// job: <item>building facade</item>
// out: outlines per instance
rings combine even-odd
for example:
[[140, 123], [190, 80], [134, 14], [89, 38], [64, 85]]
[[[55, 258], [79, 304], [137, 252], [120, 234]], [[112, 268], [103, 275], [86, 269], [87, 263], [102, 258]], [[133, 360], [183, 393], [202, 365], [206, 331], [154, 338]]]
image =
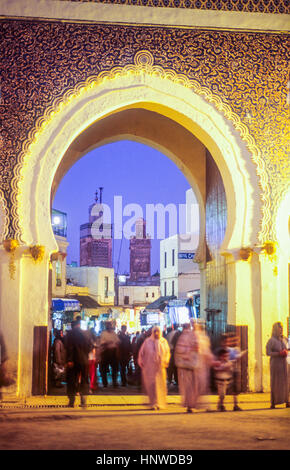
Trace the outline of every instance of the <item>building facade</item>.
[[67, 214], [58, 210], [52, 209], [52, 227], [58, 247], [58, 251], [51, 255], [51, 295], [53, 298], [58, 297], [64, 297], [66, 292], [66, 266], [67, 248], [69, 244], [67, 241]]
[[77, 267], [67, 266], [67, 279], [70, 284], [82, 287], [87, 287], [89, 290], [90, 296], [101, 305], [114, 306], [114, 269], [110, 268], [83, 266]]
[[163, 240], [160, 243], [160, 284], [161, 296], [175, 296], [179, 299], [186, 299], [189, 292], [201, 289], [200, 288], [200, 273], [198, 263], [193, 262], [198, 245], [198, 237], [191, 234], [186, 234], [182, 235], [176, 235]]
[[130, 306], [139, 305], [145, 306], [152, 302], [160, 296], [160, 286], [151, 286], [129, 285], [124, 286], [119, 286], [119, 306], [125, 306], [132, 305]]

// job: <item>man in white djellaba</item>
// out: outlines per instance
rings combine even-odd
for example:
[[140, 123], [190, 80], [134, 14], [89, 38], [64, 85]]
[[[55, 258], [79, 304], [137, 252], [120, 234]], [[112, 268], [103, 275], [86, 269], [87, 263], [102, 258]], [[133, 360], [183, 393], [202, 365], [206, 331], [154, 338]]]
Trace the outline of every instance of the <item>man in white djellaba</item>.
[[150, 409], [156, 410], [166, 408], [167, 394], [167, 388], [166, 377], [167, 379], [166, 368], [168, 367], [170, 358], [170, 351], [167, 340], [162, 337], [160, 328], [157, 326], [153, 327], [151, 336], [145, 340], [140, 349], [138, 357], [138, 363], [142, 371], [142, 378], [146, 393], [149, 397]]

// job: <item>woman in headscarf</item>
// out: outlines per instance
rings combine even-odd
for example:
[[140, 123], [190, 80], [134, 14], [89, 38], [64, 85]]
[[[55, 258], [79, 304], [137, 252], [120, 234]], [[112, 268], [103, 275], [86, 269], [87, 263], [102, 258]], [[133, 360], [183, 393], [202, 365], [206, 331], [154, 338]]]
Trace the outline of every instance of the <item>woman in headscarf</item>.
[[197, 408], [197, 404], [199, 395], [198, 368], [198, 338], [195, 332], [190, 328], [190, 324], [184, 324], [182, 332], [178, 339], [175, 350], [175, 362], [178, 372], [178, 381], [180, 392], [181, 393], [183, 406], [187, 408], [187, 412], [191, 413], [193, 408]]
[[160, 328], [156, 325], [152, 330], [151, 336], [144, 341], [140, 349], [138, 357], [138, 363], [142, 371], [142, 377], [146, 392], [149, 398], [150, 406], [151, 409], [164, 409], [166, 406], [167, 388], [166, 377], [166, 368], [168, 367], [170, 358], [170, 351], [167, 340], [162, 337]]
[[272, 336], [269, 340], [266, 346], [266, 352], [269, 357], [270, 355], [270, 365], [271, 387], [271, 408], [274, 409], [276, 404], [282, 404], [286, 403], [286, 407], [290, 407], [289, 400], [288, 382], [287, 361], [287, 339], [283, 337], [283, 327], [280, 322], [276, 322], [273, 326], [272, 332]]

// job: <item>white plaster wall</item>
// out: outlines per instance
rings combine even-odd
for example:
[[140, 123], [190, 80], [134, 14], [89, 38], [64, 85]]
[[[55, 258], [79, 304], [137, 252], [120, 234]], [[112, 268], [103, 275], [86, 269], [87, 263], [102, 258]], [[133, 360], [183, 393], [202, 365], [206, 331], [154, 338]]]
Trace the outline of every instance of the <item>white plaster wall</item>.
[[8, 350], [9, 361], [8, 365], [9, 369], [16, 379], [16, 384], [5, 391], [5, 395], [15, 395], [20, 398], [31, 395], [32, 387], [33, 345], [34, 326], [47, 326], [50, 307], [48, 304], [48, 259], [47, 254], [42, 262], [35, 262], [29, 254], [25, 253], [27, 247], [22, 247], [16, 252], [15, 261], [15, 278], [11, 279], [9, 272], [9, 256], [1, 247], [0, 252], [0, 284], [1, 288], [0, 303], [0, 327], [5, 334], [6, 345]]
[[283, 322], [285, 337], [287, 334], [287, 326], [286, 324], [287, 316], [290, 316], [289, 292], [290, 288], [290, 214], [290, 188], [282, 200], [278, 212], [277, 210], [276, 229], [278, 244], [277, 263], [276, 263], [278, 282], [278, 311], [280, 316], [282, 317], [278, 319]]
[[[164, 282], [167, 281], [167, 295], [171, 295], [171, 280], [177, 280], [178, 276], [178, 235], [175, 235], [160, 241], [160, 281], [163, 287], [162, 294], [164, 296]], [[172, 250], [175, 250], [175, 261], [174, 265], [172, 265]], [[165, 252], [167, 255], [167, 264], [165, 268]], [[170, 281], [170, 287], [168, 286]]]
[[[140, 304], [148, 304], [153, 302], [160, 297], [160, 286], [119, 286], [119, 305], [124, 305], [124, 297], [127, 296], [129, 297], [129, 305]], [[148, 297], [145, 296], [148, 292]], [[151, 295], [154, 294], [154, 296]]]
[[201, 10], [178, 8], [159, 8], [124, 5], [113, 5], [89, 2], [77, 2], [42, 0], [31, 0], [27, 1], [19, 0], [2, 0], [0, 7], [0, 15], [9, 16], [31, 17], [53, 19], [114, 23], [161, 25], [184, 27], [202, 27], [227, 29], [248, 30], [277, 31], [289, 31], [289, 20], [286, 14], [272, 14], [240, 12]]
[[[88, 287], [90, 294], [98, 303], [103, 304], [107, 304], [111, 305], [114, 304], [114, 283], [114, 268], [92, 267], [83, 266], [79, 267], [74, 267], [67, 265], [67, 277], [75, 281], [79, 286], [84, 287]], [[108, 277], [109, 285], [108, 293], [112, 294], [105, 298], [105, 279], [106, 275]]]
[[[114, 270], [113, 268], [109, 268], [99, 267], [98, 270], [98, 301], [102, 304], [107, 304], [114, 305], [114, 296], [115, 292], [114, 279]], [[108, 297], [105, 297], [105, 277], [108, 277]]]
[[248, 361], [249, 391], [262, 391], [263, 386], [262, 345], [262, 340], [261, 303], [261, 278], [259, 258], [255, 254], [250, 261], [243, 261], [232, 258], [227, 260], [228, 298], [228, 324], [248, 325]]
[[[21, 290], [20, 285], [21, 281], [20, 268], [20, 260], [16, 258], [15, 263], [16, 270], [15, 275], [15, 279], [10, 279], [9, 268], [10, 255], [0, 246], [0, 284], [1, 288], [0, 297], [0, 329], [3, 335], [7, 350], [9, 361], [8, 367], [17, 382], [19, 354], [19, 345], [21, 330]], [[18, 383], [16, 382], [15, 386], [3, 390], [7, 393], [16, 395], [18, 386]]]
[[[200, 289], [200, 278], [199, 265], [190, 259], [179, 259], [177, 255], [181, 252], [186, 253], [193, 253], [197, 249], [199, 236], [196, 234], [187, 234], [187, 238], [181, 235], [176, 235], [165, 239], [160, 242], [160, 273], [161, 295], [165, 296], [165, 288], [164, 283], [167, 282], [166, 295], [173, 295], [172, 290], [172, 283], [174, 280], [174, 293], [178, 298], [182, 299], [187, 297], [187, 292], [194, 289]], [[172, 252], [173, 248], [175, 253], [174, 266], [172, 263]], [[165, 252], [167, 253], [167, 267], [164, 266]]]
[[201, 283], [201, 279], [199, 271], [194, 273], [189, 274], [191, 275], [180, 275], [178, 278], [178, 298], [184, 300], [188, 298], [187, 295], [188, 292], [194, 290], [200, 290]]

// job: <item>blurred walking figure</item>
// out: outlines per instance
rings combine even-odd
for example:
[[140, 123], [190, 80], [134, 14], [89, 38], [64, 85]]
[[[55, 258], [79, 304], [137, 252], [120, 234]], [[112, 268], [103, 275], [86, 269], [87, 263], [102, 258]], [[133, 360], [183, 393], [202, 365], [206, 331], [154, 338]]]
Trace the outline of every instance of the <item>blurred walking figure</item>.
[[181, 394], [183, 406], [187, 408], [187, 412], [191, 413], [193, 408], [197, 408], [197, 404], [199, 395], [198, 376], [197, 368], [198, 366], [198, 341], [197, 336], [194, 331], [190, 329], [190, 324], [184, 324], [183, 330], [178, 339], [175, 349], [175, 362], [178, 372], [178, 379], [179, 389]]
[[62, 330], [54, 329], [54, 334], [55, 338], [53, 344], [53, 374], [55, 386], [58, 388], [62, 387], [62, 382], [65, 378], [66, 353], [66, 350], [64, 344], [63, 334]]
[[90, 388], [89, 392], [92, 394], [93, 393], [98, 389], [97, 376], [97, 371], [98, 365], [100, 361], [100, 339], [96, 334], [93, 328], [92, 327], [89, 331], [90, 341], [91, 345], [90, 346], [90, 350], [88, 358], [89, 360], [89, 372]]
[[132, 385], [136, 385], [141, 388], [142, 380], [142, 373], [141, 368], [138, 362], [138, 360], [139, 352], [143, 343], [147, 337], [151, 336], [152, 329], [147, 330], [143, 329], [142, 330], [141, 334], [138, 335], [138, 337], [134, 343], [133, 348], [134, 372], [133, 376], [130, 378], [130, 382]]
[[221, 344], [215, 353], [217, 357], [221, 349], [226, 349], [229, 354], [229, 360], [232, 361], [233, 369], [233, 374], [231, 383], [229, 389], [229, 393], [233, 394], [234, 406], [233, 411], [242, 411], [238, 404], [238, 396], [241, 390], [240, 377], [240, 360], [243, 355], [247, 353], [247, 349], [241, 352], [239, 345], [239, 337], [232, 333], [226, 333], [221, 336]]
[[132, 352], [132, 347], [130, 339], [130, 337], [127, 333], [127, 326], [122, 324], [121, 329], [121, 330], [118, 336], [119, 338], [119, 361], [120, 371], [122, 386], [126, 387], [127, 385], [127, 374], [130, 360]]
[[85, 395], [87, 395], [88, 381], [88, 356], [90, 349], [90, 342], [86, 333], [81, 330], [81, 320], [78, 319], [72, 323], [72, 329], [67, 333], [65, 343], [67, 355], [67, 393], [69, 400], [69, 407], [74, 407], [75, 397], [78, 391], [79, 391], [81, 399], [81, 405], [85, 407], [86, 403]]
[[137, 343], [139, 336], [140, 338], [140, 333], [141, 332], [137, 331], [135, 336], [133, 337], [132, 342], [132, 352], [133, 356], [134, 368], [136, 371], [136, 367], [138, 364], [138, 360]]
[[288, 378], [287, 363], [287, 357], [288, 353], [287, 348], [287, 339], [283, 335], [283, 326], [279, 321], [273, 324], [272, 332], [272, 336], [267, 343], [266, 350], [267, 355], [270, 356], [271, 393], [271, 408], [274, 409], [276, 404], [282, 404], [286, 403], [286, 407], [290, 407], [289, 400]]
[[118, 364], [118, 349], [120, 340], [114, 330], [111, 322], [106, 322], [106, 329], [101, 333], [100, 340], [101, 353], [100, 370], [102, 379], [103, 387], [106, 388], [108, 384], [107, 375], [110, 365], [112, 370], [112, 376], [113, 386], [116, 387], [118, 386], [117, 382]]
[[166, 339], [162, 337], [160, 328], [157, 326], [152, 327], [152, 333], [150, 337], [146, 338], [141, 347], [139, 352], [138, 361], [142, 371], [142, 377], [144, 386], [149, 399], [151, 409], [164, 409], [166, 406], [167, 388], [166, 377], [166, 369], [168, 366], [170, 358], [170, 350]]
[[232, 393], [234, 401], [234, 406], [233, 411], [242, 411], [238, 404], [238, 396], [241, 390], [240, 367], [240, 360], [243, 355], [247, 353], [247, 350], [241, 351], [240, 346], [240, 340], [238, 336], [234, 335], [229, 335], [226, 339], [226, 344], [229, 351], [229, 358], [233, 363], [233, 370]]
[[229, 386], [232, 382], [233, 378], [233, 372], [234, 366], [233, 361], [230, 361], [229, 356], [230, 354], [227, 348], [220, 348], [217, 354], [217, 359], [214, 363], [214, 373], [215, 381], [219, 397], [218, 410], [222, 412], [226, 411], [224, 404], [224, 399], [227, 392]]
[[[198, 394], [200, 398], [204, 397], [210, 394], [210, 376], [211, 368], [215, 359], [213, 354], [211, 348], [210, 340], [205, 330], [205, 325], [198, 321], [193, 323], [193, 329], [196, 336], [196, 340], [198, 345], [198, 359], [196, 371], [197, 377], [196, 377], [198, 385]], [[209, 404], [207, 406], [207, 411], [212, 411]]]
[[170, 328], [167, 334], [166, 339], [167, 339], [170, 351], [170, 360], [167, 372], [168, 379], [169, 385], [172, 383], [174, 378], [175, 384], [178, 384], [177, 369], [176, 365], [175, 367], [174, 354], [175, 344], [173, 340], [176, 334], [178, 328], [176, 324], [175, 323], [174, 328]]
[[6, 364], [8, 360], [8, 356], [3, 334], [0, 331], [0, 401], [2, 398], [1, 387], [7, 387], [13, 385], [15, 382], [13, 378], [9, 376], [7, 369]]

